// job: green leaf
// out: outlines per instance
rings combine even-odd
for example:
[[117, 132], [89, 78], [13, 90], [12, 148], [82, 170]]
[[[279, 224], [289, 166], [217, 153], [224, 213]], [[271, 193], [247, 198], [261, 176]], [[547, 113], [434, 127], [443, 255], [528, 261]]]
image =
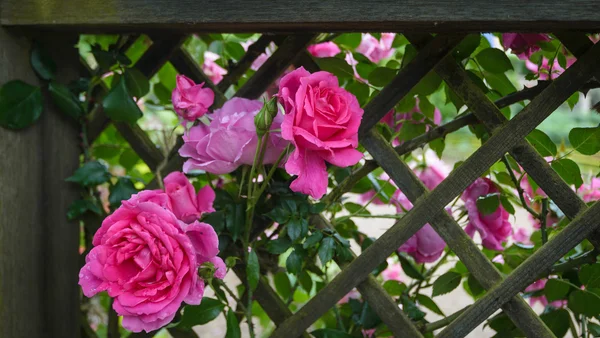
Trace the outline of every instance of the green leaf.
[[405, 284], [400, 282], [396, 280], [387, 280], [383, 285], [383, 287], [390, 296], [399, 296], [408, 288]]
[[123, 177], [119, 177], [116, 184], [110, 186], [110, 190], [109, 201], [111, 206], [116, 206], [120, 204], [124, 200], [128, 200], [133, 194], [137, 193], [137, 189], [135, 187], [133, 183], [129, 178]]
[[140, 159], [136, 152], [132, 149], [130, 148], [126, 148], [121, 154], [119, 160], [119, 164], [125, 168], [127, 170], [131, 170], [137, 163]]
[[409, 45], [406, 45], [404, 54], [402, 60], [401, 64], [401, 68], [403, 68], [409, 64], [416, 56], [418, 53], [417, 49], [411, 44], [407, 44]]
[[282, 296], [284, 300], [289, 298], [291, 294], [292, 287], [288, 276], [285, 272], [281, 271], [280, 271], [273, 276], [275, 287], [280, 296]]
[[506, 172], [495, 172], [496, 179], [498, 182], [512, 187], [514, 185], [511, 176]]
[[286, 268], [288, 272], [293, 274], [296, 275], [302, 270], [302, 266], [304, 258], [304, 256], [300, 251], [295, 249], [291, 252], [286, 261]]
[[375, 312], [368, 302], [364, 302], [363, 305], [360, 318], [360, 322], [362, 325], [364, 329], [370, 329], [375, 328], [380, 322], [381, 324], [381, 320], [379, 317]]
[[302, 238], [308, 233], [308, 220], [305, 218], [300, 218], [296, 216], [290, 219], [287, 224], [287, 231], [288, 235], [292, 241], [296, 241], [297, 239]]
[[433, 288], [432, 295], [433, 297], [444, 294], [448, 293], [457, 288], [460, 283], [462, 277], [460, 274], [450, 271], [440, 276], [433, 284]]
[[324, 329], [319, 329], [311, 332], [312, 335], [316, 338], [353, 338], [353, 336], [343, 331], [340, 331], [335, 329], [323, 328]]
[[230, 56], [234, 60], [238, 61], [245, 55], [245, 51], [241, 44], [237, 42], [230, 41], [230, 42], [225, 43], [224, 47], [226, 54]]
[[289, 211], [279, 206], [275, 208], [274, 208], [269, 212], [264, 215], [270, 218], [274, 221], [280, 224], [286, 224], [289, 220], [291, 215]]
[[420, 280], [424, 280], [425, 278], [418, 270], [414, 263], [409, 259], [407, 258], [408, 256], [404, 253], [399, 253], [399, 258], [402, 269], [406, 275], [412, 278]]
[[303, 270], [298, 276], [300, 284], [301, 287], [308, 293], [310, 293], [312, 289], [313, 283], [312, 277], [310, 275], [307, 271]]
[[364, 106], [368, 101], [370, 93], [370, 89], [369, 86], [361, 82], [357, 81], [352, 82], [346, 86], [346, 90], [353, 94], [357, 99], [359, 103], [360, 106]]
[[303, 248], [306, 249], [314, 246], [322, 240], [323, 236], [322, 232], [317, 230], [318, 231], [313, 232], [308, 238], [307, 237], [303, 244]]
[[569, 283], [559, 279], [548, 279], [546, 284], [544, 288], [544, 293], [548, 301], [552, 302], [556, 300], [565, 299], [571, 287]]
[[568, 101], [566, 101], [570, 109], [573, 110], [574, 106], [578, 103], [580, 95], [580, 92], [576, 91], [566, 100]]
[[470, 34], [461, 41], [453, 51], [452, 54], [457, 61], [461, 61], [469, 57], [475, 50], [479, 46], [480, 42], [480, 34]]
[[505, 52], [499, 49], [493, 48], [487, 48], [477, 53], [476, 59], [483, 69], [492, 73], [503, 73], [509, 70], [512, 70], [513, 68], [511, 63]]
[[429, 297], [425, 295], [421, 294], [418, 294], [416, 298], [417, 302], [421, 305], [425, 307], [435, 313], [442, 316], [446, 316], [444, 314], [434, 301]]
[[588, 322], [588, 329], [589, 333], [591, 333], [593, 337], [600, 337], [600, 325], [590, 322]]
[[106, 160], [114, 158], [119, 155], [120, 155], [122, 149], [121, 149], [120, 145], [112, 144], [98, 144], [93, 146], [92, 151], [93, 156], [96, 158], [106, 159]]
[[362, 205], [356, 203], [350, 202], [346, 202], [348, 203], [344, 203], [344, 206], [351, 214], [355, 214], [359, 212], [360, 210], [360, 214], [369, 214], [368, 210], [364, 209]]
[[241, 332], [239, 323], [235, 313], [231, 308], [227, 313], [226, 318], [226, 327], [227, 329], [225, 338], [237, 338], [241, 337]]
[[105, 114], [114, 121], [122, 121], [130, 123], [135, 123], [143, 114], [129, 93], [125, 82], [122, 76], [116, 85], [112, 87], [108, 94], [104, 97], [103, 106]]
[[149, 82], [146, 76], [142, 72], [135, 68], [130, 68], [125, 71], [124, 76], [127, 90], [130, 95], [139, 99], [144, 96], [149, 92], [150, 86]]
[[80, 102], [76, 96], [70, 91], [68, 87], [62, 84], [53, 81], [49, 84], [48, 89], [54, 103], [59, 109], [60, 111], [73, 118], [77, 121], [83, 114], [83, 109]]
[[248, 260], [246, 268], [246, 271], [248, 283], [251, 290], [254, 291], [258, 285], [260, 277], [260, 267], [258, 259], [256, 252], [253, 250], [248, 253]]
[[38, 43], [34, 43], [31, 52], [30, 59], [31, 65], [34, 70], [38, 76], [44, 80], [48, 81], [53, 79], [55, 75], [56, 69], [56, 64], [54, 61], [44, 48]]
[[498, 209], [500, 202], [499, 196], [497, 193], [494, 193], [483, 196], [481, 196], [477, 199], [476, 204], [477, 208], [482, 215], [489, 215], [493, 213]]
[[[555, 311], [546, 312], [540, 316], [542, 320], [554, 334], [557, 337], [564, 337], [569, 330], [570, 324], [571, 319], [568, 311], [564, 309], [554, 310]], [[587, 323], [591, 333], [591, 329], [589, 326], [592, 323]]]
[[[499, 92], [503, 97], [516, 91], [515, 87], [505, 74], [486, 73], [485, 78], [488, 83], [491, 87], [493, 89]], [[502, 111], [504, 114], [504, 109]]]
[[267, 244], [267, 251], [273, 254], [282, 254], [284, 253], [291, 247], [292, 243], [290, 239], [286, 236], [281, 236], [283, 237], [278, 237], [277, 239], [269, 241]]
[[579, 272], [579, 278], [582, 284], [586, 286], [586, 288], [600, 288], [600, 264], [588, 264], [583, 266], [582, 266]]
[[506, 196], [502, 195], [501, 197], [500, 195], [500, 201], [502, 205], [502, 206], [509, 214], [513, 215], [515, 214], [515, 210], [513, 205], [512, 204]]
[[160, 104], [164, 105], [168, 105], [171, 101], [171, 91], [169, 91], [163, 83], [157, 83], [153, 84], [152, 89]]
[[564, 157], [563, 159], [552, 161], [551, 166], [567, 184], [571, 185], [575, 185], [576, 188], [579, 188], [583, 183], [581, 176], [581, 172], [579, 166], [573, 161]]
[[420, 320], [424, 318], [426, 314], [422, 311], [419, 308], [408, 296], [404, 294], [404, 295], [401, 296], [401, 300], [403, 308], [403, 310], [411, 320], [416, 321]]
[[570, 130], [568, 138], [571, 144], [574, 149], [582, 154], [587, 155], [594, 155], [600, 151], [600, 126], [593, 128], [574, 128]]
[[93, 186], [101, 184], [107, 182], [111, 177], [111, 175], [103, 164], [97, 161], [91, 161], [86, 163], [75, 171], [74, 175], [66, 179], [66, 181], [71, 182], [77, 183], [84, 186]]
[[422, 123], [416, 124], [417, 123], [407, 122], [403, 122], [401, 128], [398, 136], [400, 140], [407, 141], [412, 139], [425, 133], [426, 129], [426, 125]]
[[67, 211], [67, 219], [71, 220], [75, 219], [89, 211], [97, 214], [98, 215], [102, 215], [100, 208], [95, 204], [91, 201], [87, 200], [75, 200], [69, 207]]
[[443, 152], [445, 148], [445, 139], [443, 138], [439, 138], [434, 140], [429, 143], [429, 147], [434, 151], [435, 151], [436, 155], [441, 159]]
[[442, 82], [442, 80], [436, 72], [431, 71], [426, 75], [424, 76], [414, 88], [413, 91], [420, 96], [427, 96], [435, 92], [439, 87]]
[[532, 145], [540, 154], [540, 155], [545, 157], [550, 156], [555, 156], [557, 153], [557, 148], [554, 142], [550, 138], [550, 137], [540, 130], [534, 129], [526, 138]]
[[477, 280], [472, 274], [469, 274], [469, 276], [467, 280], [467, 284], [470, 290], [472, 295], [475, 297], [485, 292], [485, 290]]
[[220, 301], [216, 299], [204, 296], [206, 297], [203, 297], [200, 305], [194, 306], [189, 305], [185, 306], [181, 320], [177, 327], [188, 328], [192, 328], [193, 326], [205, 324], [215, 319], [221, 312], [225, 308], [225, 304]]
[[321, 242], [318, 251], [318, 255], [321, 262], [324, 265], [332, 259], [334, 254], [335, 248], [335, 242], [334, 238], [330, 237], [325, 237]]
[[31, 125], [38, 120], [43, 109], [43, 103], [41, 90], [39, 87], [33, 86], [19, 80], [13, 80], [4, 84], [0, 89], [0, 126], [6, 128], [15, 130], [22, 129]]
[[226, 215], [225, 222], [226, 228], [230, 233], [235, 242], [241, 235], [243, 231], [245, 222], [245, 212], [246, 204], [228, 204], [226, 207]]
[[315, 60], [318, 65], [322, 70], [330, 72], [336, 76], [341, 79], [350, 79], [354, 77], [354, 72], [352, 68], [345, 60], [339, 58], [332, 57], [328, 58], [318, 58]]
[[346, 48], [352, 50], [356, 48], [360, 45], [362, 38], [361, 33], [344, 33], [346, 34], [341, 34], [334, 39], [333, 41], [337, 44]]
[[396, 76], [397, 70], [392, 69], [384, 67], [378, 67], [372, 71], [369, 75], [368, 80], [371, 85], [378, 87], [383, 87], [386, 85]]
[[575, 312], [590, 317], [596, 316], [600, 314], [600, 297], [593, 293], [581, 290], [576, 290], [570, 294], [568, 302], [568, 307]]

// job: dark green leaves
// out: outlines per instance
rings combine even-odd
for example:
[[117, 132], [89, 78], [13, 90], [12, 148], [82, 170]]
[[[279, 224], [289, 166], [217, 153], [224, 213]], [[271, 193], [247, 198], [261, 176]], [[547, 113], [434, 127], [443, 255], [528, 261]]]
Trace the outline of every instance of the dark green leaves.
[[586, 291], [580, 290], [576, 290], [570, 294], [568, 302], [568, 307], [575, 312], [582, 314], [589, 317], [592, 317], [600, 314], [600, 297], [593, 293]]
[[460, 283], [461, 279], [461, 275], [455, 272], [450, 271], [442, 275], [433, 283], [433, 287], [432, 296], [436, 296], [445, 294], [450, 292], [456, 288]]
[[318, 231], [316, 231], [308, 237], [303, 244], [303, 248], [306, 249], [310, 247], [314, 246], [319, 242], [320, 242], [323, 237], [323, 236], [322, 232]]
[[31, 52], [30, 59], [31, 65], [34, 70], [39, 77], [44, 80], [48, 81], [54, 78], [56, 70], [56, 65], [53, 59], [49, 55], [45, 49], [43, 49], [39, 43], [34, 43]]
[[383, 287], [390, 296], [399, 296], [406, 290], [407, 286], [404, 284], [398, 281], [394, 280], [387, 280], [383, 285]]
[[597, 289], [600, 288], [600, 264], [593, 264], [591, 265], [586, 265], [582, 266], [579, 272], [579, 278], [581, 282], [588, 288], [593, 288]]
[[286, 261], [286, 268], [288, 272], [297, 275], [302, 269], [302, 265], [304, 258], [303, 249], [299, 248], [294, 248], [296, 249], [292, 251], [288, 257]]
[[583, 183], [579, 166], [575, 162], [571, 160], [566, 158], [561, 158], [563, 159], [556, 160], [551, 163], [551, 166], [567, 184], [571, 185], [575, 185], [576, 188], [580, 187]]
[[226, 327], [227, 329], [225, 338], [237, 338], [241, 337], [241, 333], [240, 326], [234, 311], [230, 309], [227, 313], [226, 318]]
[[281, 254], [285, 252], [291, 247], [292, 243], [290, 239], [286, 236], [283, 236], [278, 238], [274, 240], [269, 241], [267, 244], [267, 249], [270, 253], [275, 254]]
[[502, 50], [494, 48], [488, 48], [483, 50], [477, 54], [476, 59], [483, 69], [492, 73], [503, 73], [509, 70], [513, 69], [512, 65], [510, 61], [506, 55]]
[[125, 71], [124, 76], [127, 89], [129, 94], [134, 97], [140, 98], [146, 95], [149, 91], [149, 82], [145, 75], [142, 72], [135, 68], [130, 68]]
[[396, 76], [397, 70], [392, 69], [384, 67], [378, 67], [372, 71], [369, 75], [368, 80], [371, 85], [378, 87], [382, 87], [386, 85]]
[[329, 72], [341, 79], [348, 79], [354, 77], [354, 72], [351, 66], [344, 60], [340, 58], [331, 57], [329, 58], [318, 58], [315, 60], [321, 69]]
[[569, 133], [569, 140], [571, 144], [574, 149], [582, 154], [587, 155], [594, 155], [600, 151], [600, 126], [593, 128], [573, 128]]
[[96, 213], [97, 215], [101, 215], [101, 211], [99, 207], [90, 200], [75, 200], [69, 207], [67, 213], [67, 219], [71, 220], [75, 219], [89, 211]]
[[111, 206], [115, 206], [120, 205], [121, 201], [129, 199], [133, 194], [137, 193], [137, 190], [131, 180], [125, 177], [119, 177], [116, 184], [110, 186], [110, 190], [109, 201]]
[[406, 254], [404, 253], [400, 253], [399, 256], [400, 263], [403, 271], [410, 277], [419, 280], [424, 280], [425, 278], [418, 270], [414, 263], [410, 260], [408, 259]]
[[39, 87], [33, 86], [19, 80], [15, 80], [5, 83], [0, 90], [0, 126], [10, 129], [18, 130], [29, 126], [39, 119], [43, 108], [42, 93]]
[[333, 237], [327, 237], [322, 240], [318, 251], [318, 255], [321, 262], [324, 265], [332, 259], [335, 251], [335, 241]]
[[290, 297], [292, 288], [291, 285], [289, 278], [285, 272], [281, 271], [273, 275], [276, 290], [284, 299], [288, 299]]
[[425, 295], [421, 294], [418, 294], [416, 298], [418, 303], [423, 306], [427, 308], [433, 312], [442, 316], [446, 316], [444, 314], [434, 301], [429, 297]]
[[219, 300], [207, 297], [203, 297], [201, 304], [196, 306], [191, 306], [189, 305], [185, 307], [181, 321], [178, 326], [185, 328], [192, 328], [193, 326], [205, 324], [215, 319], [221, 312], [224, 309], [225, 305]]
[[103, 164], [97, 161], [91, 161], [86, 163], [75, 171], [74, 175], [66, 179], [66, 181], [71, 182], [77, 183], [83, 186], [93, 186], [101, 184], [107, 182], [111, 177], [111, 175]]
[[334, 39], [333, 41], [337, 44], [348, 49], [353, 49], [357, 48], [360, 44], [362, 37], [361, 38], [361, 33], [344, 33], [346, 34], [341, 34]]
[[500, 204], [500, 199], [498, 194], [494, 193], [495, 194], [490, 194], [483, 196], [481, 196], [477, 199], [476, 204], [477, 208], [482, 215], [488, 215], [494, 213], [498, 208]]
[[115, 121], [122, 121], [131, 123], [135, 123], [142, 115], [141, 111], [134, 100], [132, 98], [127, 88], [126, 81], [121, 77], [118, 82], [114, 85], [106, 96], [103, 101], [103, 107], [106, 115]]
[[544, 313], [540, 317], [550, 330], [554, 333], [556, 337], [564, 337], [569, 329], [571, 319], [568, 311], [564, 309], [560, 309], [553, 311]]
[[550, 137], [543, 132], [535, 128], [526, 138], [539, 153], [544, 157], [549, 156], [555, 156], [557, 152], [557, 148], [554, 142], [550, 138]]
[[258, 259], [256, 252], [253, 250], [248, 253], [248, 260], [246, 268], [247, 279], [251, 290], [255, 290], [258, 284], [260, 277], [260, 267]]
[[70, 91], [68, 87], [62, 84], [53, 81], [49, 84], [48, 89], [51, 95], [53, 101], [60, 111], [68, 116], [77, 120], [83, 115], [83, 109], [77, 97]]
[[552, 302], [556, 300], [565, 299], [571, 287], [569, 283], [559, 279], [548, 279], [548, 280], [544, 288], [544, 293], [548, 301]]

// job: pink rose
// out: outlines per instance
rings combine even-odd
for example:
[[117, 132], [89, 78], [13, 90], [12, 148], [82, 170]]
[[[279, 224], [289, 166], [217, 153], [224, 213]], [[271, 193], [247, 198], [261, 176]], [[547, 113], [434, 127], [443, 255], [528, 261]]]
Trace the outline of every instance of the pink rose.
[[[179, 152], [182, 157], [188, 158], [183, 167], [183, 171], [187, 173], [193, 170], [203, 170], [215, 174], [221, 174], [230, 173], [243, 164], [252, 165], [254, 160], [258, 139], [254, 122], [254, 116], [259, 112], [263, 105], [260, 101], [234, 97], [226, 102], [222, 108], [215, 110], [211, 117], [211, 121], [209, 125], [200, 124], [189, 129], [183, 136], [185, 142]], [[272, 131], [269, 137], [263, 163], [268, 164], [274, 163], [288, 143], [281, 139], [280, 133]], [[279, 129], [283, 116], [277, 115], [272, 124], [271, 129]]]
[[203, 88], [204, 83], [196, 85], [192, 80], [183, 75], [177, 75], [176, 80], [176, 87], [172, 93], [172, 103], [177, 114], [187, 121], [193, 121], [201, 117], [207, 113], [208, 109], [214, 102], [214, 94], [212, 90], [208, 88]]
[[[527, 69], [534, 73], [539, 75], [539, 80], [548, 80], [548, 78], [555, 79], [563, 73], [565, 69], [561, 67], [557, 59], [555, 59], [553, 64], [552, 69], [550, 69], [549, 60], [543, 57], [541, 67], [537, 67], [539, 66], [528, 59], [525, 61]], [[567, 60], [567, 68], [573, 64], [577, 59], [570, 57]]]
[[469, 222], [465, 230], [472, 238], [475, 231], [478, 231], [482, 239], [483, 246], [492, 250], [503, 251], [502, 242], [506, 241], [508, 237], [512, 232], [512, 226], [508, 220], [509, 214], [500, 203], [497, 210], [490, 214], [484, 215], [480, 213], [476, 205], [477, 200], [479, 197], [494, 193], [498, 193], [498, 190], [492, 181], [487, 178], [479, 178], [467, 188], [463, 194], [462, 199], [464, 200], [466, 209], [468, 213]]
[[172, 321], [182, 302], [194, 305], [200, 304], [204, 289], [204, 281], [197, 276], [197, 269], [203, 261], [218, 261], [218, 237], [210, 225], [198, 222], [188, 225], [182, 222], [166, 207], [170, 202], [167, 195], [158, 191], [144, 191], [123, 202], [115, 212], [104, 220], [101, 227], [94, 236], [93, 243], [94, 247], [86, 258], [86, 263], [79, 273], [79, 282], [85, 296], [90, 297], [101, 291], [107, 291], [110, 297], [114, 298], [113, 309], [123, 317], [122, 326], [129, 330], [135, 332], [156, 330]]
[[345, 167], [357, 164], [364, 154], [356, 150], [358, 146], [358, 132], [363, 112], [358, 103], [356, 97], [339, 86], [337, 78], [332, 74], [322, 71], [311, 74], [302, 67], [288, 74], [281, 79], [278, 97], [285, 109], [286, 114], [281, 126], [283, 138], [294, 143], [295, 149], [286, 162], [285, 169], [290, 174], [299, 176], [291, 183], [290, 188], [294, 191], [308, 194], [315, 198], [320, 198], [327, 192], [328, 176], [325, 161], [339, 167]]
[[324, 42], [316, 44], [311, 45], [307, 47], [308, 52], [312, 55], [319, 58], [333, 57], [341, 52], [340, 48], [332, 41], [327, 41], [329, 42]]
[[384, 281], [391, 280], [400, 281], [398, 282], [402, 281], [402, 269], [400, 264], [392, 261], [388, 259], [388, 266], [385, 270], [381, 272], [381, 275]]
[[514, 230], [513, 237], [512, 235], [514, 241], [525, 245], [531, 245], [535, 244], [530, 240], [531, 233], [524, 228], [518, 228], [515, 232]]
[[202, 66], [202, 70], [205, 74], [214, 84], [218, 84], [222, 80], [224, 75], [227, 74], [227, 70], [223, 68], [215, 62], [219, 57], [219, 55], [209, 51], [204, 52], [204, 62]]
[[[525, 292], [532, 292], [541, 291], [544, 289], [548, 279], [543, 278], [533, 283], [525, 289]], [[549, 304], [548, 301], [544, 295], [540, 295], [538, 296], [530, 296], [529, 301], [531, 306], [538, 302], [545, 307]], [[557, 300], [550, 303], [550, 305], [556, 308], [564, 308], [567, 304], [567, 300]]]
[[356, 289], [352, 289], [352, 290], [338, 301], [337, 304], [343, 304], [348, 303], [350, 299], [360, 299], [361, 295]]
[[502, 33], [502, 44], [505, 49], [511, 49], [511, 51], [521, 59], [527, 59], [532, 54], [540, 49], [538, 42], [543, 41], [550, 41], [550, 39], [547, 35], [543, 34], [535, 34], [527, 33], [529, 34], [513, 33]]
[[580, 192], [582, 195], [583, 201], [587, 203], [590, 202], [600, 200], [600, 178], [595, 177], [591, 180], [590, 184], [585, 184], [581, 186]]
[[174, 172], [166, 176], [164, 180], [165, 191], [169, 198], [172, 208], [172, 210], [176, 217], [186, 223], [190, 223], [199, 219], [203, 212], [214, 212], [213, 204], [215, 197], [215, 193], [210, 186], [207, 185], [200, 189], [197, 195], [194, 188], [185, 175], [180, 172]]
[[381, 33], [381, 37], [379, 40], [370, 34], [364, 33], [362, 36], [362, 40], [360, 44], [356, 50], [365, 56], [374, 63], [379, 63], [383, 59], [389, 58], [393, 53], [392, 44], [395, 38], [395, 33]]

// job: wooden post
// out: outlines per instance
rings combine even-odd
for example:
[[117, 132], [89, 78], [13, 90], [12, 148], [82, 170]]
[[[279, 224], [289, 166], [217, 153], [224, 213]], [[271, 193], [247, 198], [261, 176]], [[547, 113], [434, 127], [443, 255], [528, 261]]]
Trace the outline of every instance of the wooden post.
[[[35, 125], [20, 131], [11, 131], [0, 128], [0, 218], [0, 330], [0, 337], [79, 337], [79, 290], [77, 283], [79, 264], [78, 244], [79, 238], [77, 222], [67, 222], [66, 212], [69, 205], [78, 195], [78, 189], [64, 181], [78, 166], [78, 133], [76, 125], [65, 117], [52, 105], [46, 92], [45, 99], [47, 103], [42, 116]], [[31, 38], [0, 28], [0, 85], [15, 78], [31, 84], [40, 84], [29, 64]], [[64, 83], [76, 78], [79, 61], [77, 51], [73, 47], [77, 40], [61, 35], [39, 37], [57, 63], [57, 80]]]

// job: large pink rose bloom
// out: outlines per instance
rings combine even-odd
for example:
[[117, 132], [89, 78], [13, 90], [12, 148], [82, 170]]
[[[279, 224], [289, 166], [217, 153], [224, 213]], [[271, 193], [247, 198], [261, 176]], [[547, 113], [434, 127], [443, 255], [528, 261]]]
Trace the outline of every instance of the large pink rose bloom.
[[185, 175], [180, 172], [174, 172], [167, 176], [164, 180], [165, 191], [169, 199], [172, 206], [172, 210], [176, 217], [186, 223], [190, 223], [199, 219], [204, 212], [208, 213], [216, 211], [213, 207], [213, 202], [215, 198], [215, 193], [209, 185], [205, 186], [196, 193], [194, 188]]
[[508, 220], [509, 214], [500, 203], [496, 211], [490, 214], [486, 215], [481, 214], [477, 208], [476, 203], [478, 198], [490, 194], [499, 192], [492, 181], [487, 178], [478, 178], [475, 182], [470, 185], [465, 191], [462, 197], [464, 201], [467, 212], [468, 212], [469, 222], [465, 230], [472, 238], [475, 231], [479, 232], [482, 239], [482, 243], [485, 248], [499, 251], [503, 250], [502, 243], [506, 241], [508, 237], [512, 232], [512, 226]]
[[356, 50], [365, 56], [374, 63], [379, 63], [383, 59], [389, 58], [393, 53], [392, 44], [395, 38], [395, 33], [382, 33], [379, 40], [370, 34], [364, 33], [360, 44]]
[[281, 126], [283, 138], [294, 143], [295, 149], [286, 162], [285, 169], [290, 174], [299, 176], [289, 185], [293, 191], [305, 193], [315, 198], [320, 198], [326, 193], [328, 177], [325, 161], [339, 167], [345, 167], [357, 164], [364, 154], [356, 150], [358, 146], [358, 131], [363, 113], [355, 96], [339, 86], [337, 78], [332, 74], [322, 71], [311, 74], [302, 67], [288, 74], [281, 79], [278, 97], [285, 109], [286, 114]]
[[332, 41], [327, 41], [329, 42], [324, 42], [316, 44], [311, 45], [307, 47], [308, 52], [312, 55], [319, 58], [333, 57], [341, 52], [340, 48]]
[[201, 117], [207, 113], [208, 109], [214, 102], [214, 93], [211, 89], [203, 87], [205, 83], [196, 84], [190, 79], [183, 75], [177, 75], [176, 80], [176, 87], [172, 93], [172, 103], [177, 114], [187, 121], [193, 121]]
[[538, 42], [543, 41], [548, 41], [551, 39], [545, 34], [536, 34], [528, 33], [524, 34], [518, 33], [502, 33], [502, 39], [503, 47], [506, 49], [511, 49], [511, 51], [521, 59], [528, 59], [532, 54], [540, 49]]
[[[258, 139], [254, 122], [254, 116], [259, 112], [263, 105], [260, 101], [234, 97], [226, 102], [222, 108], [215, 110], [211, 117], [210, 125], [200, 124], [189, 129], [183, 137], [185, 143], [179, 151], [179, 155], [189, 159], [184, 163], [183, 171], [187, 173], [193, 170], [202, 170], [215, 174], [221, 174], [230, 173], [243, 164], [252, 165], [254, 160]], [[275, 162], [287, 144], [281, 137], [279, 132], [271, 131], [265, 154], [263, 163], [270, 164]], [[284, 116], [278, 114], [273, 121], [272, 130], [279, 129]]]
[[580, 192], [582, 195], [583, 201], [587, 203], [587, 202], [591, 202], [595, 201], [600, 200], [600, 178], [595, 177], [591, 180], [590, 184], [585, 184], [581, 186]]
[[218, 237], [210, 225], [198, 222], [188, 225], [180, 221], [170, 209], [171, 203], [167, 195], [159, 191], [143, 191], [122, 204], [115, 212], [104, 220], [101, 227], [96, 233], [93, 240], [94, 247], [86, 258], [86, 263], [79, 273], [79, 282], [85, 296], [90, 297], [101, 291], [106, 291], [114, 300], [113, 307], [117, 313], [123, 317], [123, 327], [134, 332], [157, 330], [172, 321], [182, 302], [194, 305], [200, 304], [204, 289], [204, 281], [197, 276], [197, 269], [202, 262], [210, 261], [221, 269], [220, 275], [224, 272], [224, 264], [216, 255], [218, 251]]
[[202, 70], [205, 74], [214, 84], [218, 84], [222, 80], [224, 75], [227, 74], [227, 70], [223, 68], [215, 62], [219, 57], [219, 55], [209, 51], [204, 52], [204, 62], [202, 66]]

